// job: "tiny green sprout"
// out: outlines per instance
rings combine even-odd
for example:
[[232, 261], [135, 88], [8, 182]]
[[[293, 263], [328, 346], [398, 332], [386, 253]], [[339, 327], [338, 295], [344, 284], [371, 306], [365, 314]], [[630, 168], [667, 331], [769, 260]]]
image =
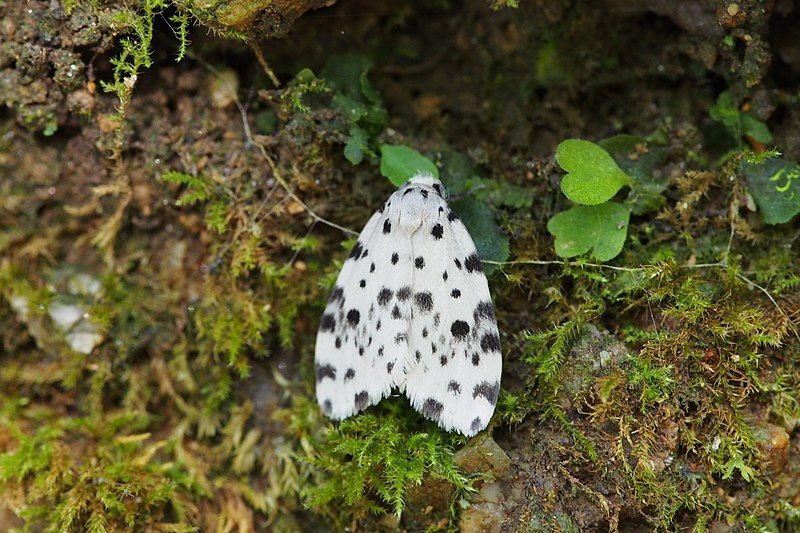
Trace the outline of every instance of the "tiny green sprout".
[[439, 177], [439, 171], [435, 164], [429, 159], [412, 148], [405, 146], [384, 144], [380, 146], [381, 157], [380, 168], [381, 174], [389, 179], [394, 185], [399, 186], [415, 174], [421, 172], [427, 172], [437, 178]]
[[559, 144], [556, 150], [556, 159], [558, 163], [567, 173], [562, 180], [561, 189], [570, 200], [583, 205], [596, 205], [610, 200], [622, 187], [631, 183], [631, 179], [617, 164], [608, 152], [596, 144], [589, 141], [574, 139], [567, 139]]
[[367, 132], [363, 129], [359, 127], [352, 127], [349, 132], [349, 136], [344, 148], [343, 153], [347, 160], [355, 166], [361, 163], [365, 155], [373, 155], [369, 146], [369, 138]]
[[766, 125], [751, 114], [742, 110], [737, 106], [729, 92], [725, 91], [719, 95], [716, 102], [709, 110], [709, 116], [714, 120], [722, 123], [732, 136], [736, 139], [737, 143], [741, 143], [741, 139], [744, 135], [758, 142], [765, 144], [771, 142], [773, 138]]

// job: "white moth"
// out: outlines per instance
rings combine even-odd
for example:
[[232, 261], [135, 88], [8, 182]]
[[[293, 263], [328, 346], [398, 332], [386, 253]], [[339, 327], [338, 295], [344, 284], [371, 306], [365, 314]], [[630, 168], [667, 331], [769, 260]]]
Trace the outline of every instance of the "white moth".
[[392, 195], [380, 210], [372, 215], [342, 268], [322, 318], [316, 341], [315, 360], [317, 401], [323, 412], [332, 419], [340, 420], [359, 412], [390, 394], [393, 386], [404, 392], [415, 409], [447, 430], [471, 436], [487, 427], [498, 399], [502, 362], [497, 324], [486, 278], [474, 243], [465, 226], [447, 205], [442, 184], [428, 173], [415, 175]]

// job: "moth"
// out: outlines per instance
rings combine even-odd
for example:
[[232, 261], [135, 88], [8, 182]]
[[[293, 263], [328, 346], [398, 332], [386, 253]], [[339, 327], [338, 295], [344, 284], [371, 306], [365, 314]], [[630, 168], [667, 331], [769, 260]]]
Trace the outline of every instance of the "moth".
[[417, 173], [389, 197], [383, 206], [369, 219], [342, 268], [320, 322], [315, 349], [316, 397], [321, 410], [329, 417], [338, 421], [357, 413], [387, 397], [395, 387], [405, 394], [414, 408], [446, 430], [472, 436], [488, 426], [498, 398], [502, 365], [500, 341], [493, 304], [479, 255], [467, 228], [447, 204], [445, 188], [430, 173]]

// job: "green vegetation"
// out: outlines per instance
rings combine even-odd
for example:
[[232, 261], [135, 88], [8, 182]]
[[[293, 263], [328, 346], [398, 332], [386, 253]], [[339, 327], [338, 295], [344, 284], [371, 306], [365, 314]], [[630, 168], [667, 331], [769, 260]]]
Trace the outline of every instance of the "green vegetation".
[[[432, 14], [413, 3], [367, 14], [345, 3], [307, 16], [288, 37], [260, 43], [236, 31], [208, 36], [212, 16], [193, 1], [139, 0], [120, 7], [70, 0], [57, 21], [46, 2], [7, 6], [13, 17], [43, 23], [8, 25], [0, 54], [0, 82], [13, 97], [0, 132], [0, 303], [0, 517], [8, 527], [34, 531], [392, 529], [450, 531], [460, 528], [569, 531], [634, 529], [791, 531], [799, 528], [800, 306], [797, 223], [800, 204], [797, 127], [800, 100], [785, 86], [793, 51], [781, 50], [785, 21], [759, 2], [697, 14], [701, 28], [682, 18], [629, 31], [633, 22], [667, 16], [556, 2], [543, 7], [501, 0], [465, 13], [441, 2]], [[328, 294], [361, 226], [394, 188], [420, 169], [441, 177], [485, 264], [500, 324], [505, 371], [496, 414], [489, 429], [474, 440], [443, 432], [395, 396], [344, 422], [324, 418], [314, 399], [313, 340]], [[46, 84], [71, 64], [80, 72], [76, 82]], [[232, 81], [239, 90], [215, 100], [213, 87]], [[251, 23], [268, 26], [271, 13], [259, 12]], [[769, 69], [783, 61], [787, 70], [778, 77]], [[283, 84], [270, 83], [270, 66]]]
[[438, 168], [428, 159], [415, 150], [405, 146], [396, 146], [384, 144], [380, 148], [381, 155], [380, 168], [381, 174], [388, 178], [395, 186], [400, 186], [411, 177], [419, 172], [426, 172], [438, 178], [439, 172]]
[[610, 201], [622, 187], [631, 183], [631, 178], [621, 170], [612, 157], [602, 147], [587, 141], [570, 139], [562, 142], [557, 147], [555, 156], [558, 163], [567, 173], [561, 180], [561, 190], [571, 201], [581, 204], [554, 216], [547, 224], [547, 229], [555, 238], [555, 251], [558, 256], [568, 258], [591, 252], [600, 262], [615, 258], [621, 251], [627, 235], [630, 208], [626, 205]]
[[459, 472], [454, 465], [452, 444], [464, 439], [441, 432], [431, 423], [423, 431], [415, 430], [419, 423], [400, 402], [394, 401], [378, 413], [370, 412], [344, 421], [326, 435], [324, 446], [308, 459], [315, 468], [314, 482], [306, 487], [304, 495], [307, 504], [318, 509], [340, 499], [358, 514], [369, 512], [379, 514], [383, 512], [383, 505], [388, 506], [399, 518], [403, 512], [407, 490], [413, 485], [419, 485], [428, 476], [446, 481], [461, 490], [471, 490], [470, 480]]

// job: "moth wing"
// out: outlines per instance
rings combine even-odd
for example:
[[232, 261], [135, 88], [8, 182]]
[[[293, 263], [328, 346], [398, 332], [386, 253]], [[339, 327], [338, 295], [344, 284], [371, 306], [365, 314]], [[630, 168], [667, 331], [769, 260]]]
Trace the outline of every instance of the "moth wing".
[[409, 328], [410, 301], [400, 302], [396, 295], [400, 288], [411, 284], [411, 241], [403, 232], [395, 231], [397, 212], [385, 207], [372, 216], [362, 231], [354, 248], [341, 270], [322, 318], [317, 336], [315, 350], [316, 396], [322, 411], [331, 418], [339, 420], [359, 412], [389, 395], [399, 376], [403, 375], [401, 361], [408, 350], [406, 332]]
[[414, 267], [412, 284], [414, 293], [410, 337], [410, 347], [416, 363], [411, 366], [405, 385], [405, 392], [415, 409], [447, 430], [456, 430], [469, 437], [484, 429], [489, 423], [498, 398], [502, 364], [498, 329], [487, 281], [473, 241], [466, 228], [442, 200], [443, 207], [410, 237], [414, 258], [422, 258], [422, 269], [418, 260]]

